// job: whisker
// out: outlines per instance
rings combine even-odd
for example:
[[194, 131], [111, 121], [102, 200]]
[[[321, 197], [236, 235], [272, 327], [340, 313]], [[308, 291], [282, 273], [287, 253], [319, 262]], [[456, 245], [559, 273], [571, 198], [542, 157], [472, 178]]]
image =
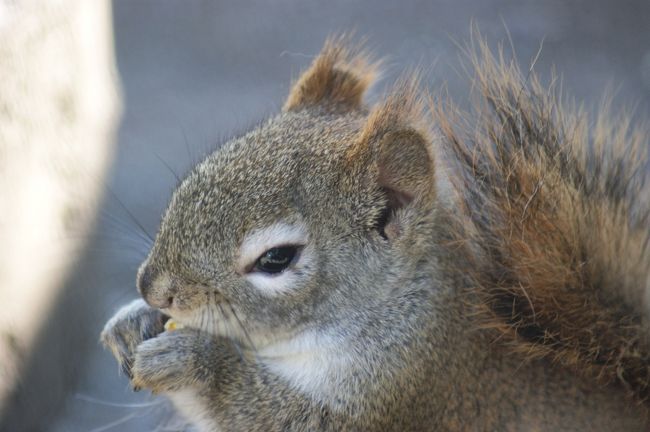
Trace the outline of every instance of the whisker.
[[109, 212], [109, 211], [105, 209], [101, 211], [101, 218], [110, 223], [111, 227], [114, 231], [118, 231], [129, 236], [135, 236], [144, 241], [147, 246], [151, 246], [152, 242], [151, 238], [146, 235], [142, 233], [142, 228], [136, 229], [131, 225], [127, 223], [121, 218]]
[[178, 184], [181, 182], [180, 178], [174, 169], [156, 152], [155, 151], [153, 152], [156, 157], [171, 173], [175, 178]]
[[[231, 338], [233, 344], [239, 356], [240, 356], [240, 360], [243, 361], [244, 359], [244, 355], [238, 342], [233, 338]], [[225, 319], [226, 315], [226, 314], [222, 306], [221, 302], [217, 303], [222, 315], [224, 316], [224, 326], [228, 324], [229, 326], [229, 321]]]
[[206, 331], [207, 330], [205, 327], [205, 321], [206, 309], [204, 308], [202, 309], [201, 309], [199, 325], [199, 327], [202, 331]]
[[182, 129], [182, 133], [187, 154], [189, 162], [192, 166], [196, 165], [198, 161], [198, 159], [192, 153], [187, 136], [185, 129]]
[[211, 304], [211, 296], [209, 291], [206, 296], [207, 300], [207, 304], [208, 306], [206, 312], [208, 316], [208, 325], [206, 331], [207, 331], [211, 334], [216, 334], [214, 333], [215, 327], [213, 309], [212, 305]]
[[[214, 334], [218, 334], [219, 328], [218, 329], [219, 322], [218, 318], [216, 315], [215, 309], [211, 306], [210, 310], [213, 329]], [[214, 295], [213, 301], [216, 306], [218, 304], [217, 299], [216, 293], [213, 293]]]
[[224, 326], [223, 330], [223, 334], [224, 334], [228, 335], [229, 333], [227, 330], [226, 326], [229, 325], [226, 312], [223, 308], [221, 301], [220, 303], [215, 297], [215, 303], [216, 305], [219, 309], [222, 319], [220, 320], [222, 325]]
[[132, 221], [141, 231], [152, 244], [154, 243], [154, 239], [148, 232], [140, 222], [134, 215], [119, 198], [110, 186], [107, 185], [107, 189], [113, 198], [125, 212], [129, 217]]
[[244, 334], [248, 342], [255, 353], [257, 353], [257, 351], [253, 342], [248, 332], [239, 318], [236, 312], [230, 303], [228, 303], [229, 308], [233, 316], [237, 322], [240, 328]]
[[87, 395], [81, 394], [76, 394], [74, 398], [87, 402], [100, 405], [112, 407], [123, 408], [145, 408], [159, 405], [165, 402], [162, 400], [145, 403], [118, 403], [95, 398]]

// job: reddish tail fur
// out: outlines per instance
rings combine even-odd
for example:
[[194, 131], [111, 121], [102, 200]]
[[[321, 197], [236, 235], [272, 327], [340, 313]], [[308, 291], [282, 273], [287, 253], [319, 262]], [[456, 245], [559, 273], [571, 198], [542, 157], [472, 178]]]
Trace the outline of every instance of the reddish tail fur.
[[463, 239], [467, 241], [470, 259], [476, 263], [474, 298], [479, 298], [478, 310], [486, 327], [492, 327], [517, 351], [532, 357], [548, 357], [607, 384], [618, 383], [640, 400], [647, 401], [650, 396], [650, 338], [648, 293], [650, 289], [650, 221], [649, 190], [647, 186], [649, 135], [646, 130], [631, 128], [626, 116], [612, 117], [606, 112], [591, 123], [582, 111], [567, 108], [554, 85], [546, 90], [532, 72], [525, 76], [517, 66], [500, 55], [496, 59], [481, 42], [471, 57], [481, 101], [469, 116], [460, 116], [448, 105], [439, 104], [434, 110], [443, 135], [443, 144], [456, 164], [455, 181], [462, 210]]

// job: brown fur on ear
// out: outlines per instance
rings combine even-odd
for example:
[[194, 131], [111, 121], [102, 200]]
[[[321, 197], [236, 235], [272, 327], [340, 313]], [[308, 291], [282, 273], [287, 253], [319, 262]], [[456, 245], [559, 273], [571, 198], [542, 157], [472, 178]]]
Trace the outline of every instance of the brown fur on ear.
[[379, 63], [370, 61], [368, 54], [364, 52], [361, 45], [351, 45], [345, 36], [328, 38], [321, 52], [293, 86], [283, 108], [286, 111], [298, 110], [307, 107], [319, 105], [346, 110], [361, 109], [364, 92], [373, 82], [376, 76]]
[[349, 149], [346, 156], [348, 163], [365, 165], [371, 160], [377, 165], [379, 186], [397, 194], [396, 198], [402, 201], [412, 199], [416, 194], [433, 189], [433, 157], [430, 147], [431, 140], [424, 122], [424, 102], [419, 93], [419, 78], [415, 76], [400, 80], [388, 98], [372, 110], [358, 139]]
[[584, 114], [570, 110], [560, 100], [558, 92], [545, 89], [531, 72], [526, 79], [514, 62], [507, 62], [501, 54], [496, 61], [484, 42], [471, 54], [477, 82], [483, 101], [463, 123], [449, 113], [455, 111], [446, 106], [437, 108], [436, 116], [452, 158], [459, 163], [455, 181], [462, 211], [459, 216], [465, 228], [459, 239], [468, 242], [467, 256], [472, 265], [474, 284], [472, 298], [479, 298], [478, 311], [484, 325], [499, 331], [499, 339], [526, 356], [555, 360], [605, 384], [618, 383], [646, 403], [650, 397], [650, 312], [647, 295], [650, 284], [650, 210], [648, 204], [647, 169], [648, 131], [628, 129], [628, 119], [611, 119], [606, 113], [591, 126]]
[[[410, 212], [412, 217], [425, 215], [429, 216], [435, 195], [434, 166], [430, 137], [427, 129], [424, 125], [424, 102], [418, 91], [418, 80], [416, 76], [400, 81], [385, 101], [373, 108], [357, 138], [345, 152], [346, 171], [376, 191], [382, 198], [384, 205], [379, 210], [380, 216], [375, 219], [373, 226], [387, 239], [394, 240], [407, 234], [407, 225], [418, 225], [398, 216], [398, 210], [407, 207], [411, 209], [417, 208], [424, 211]], [[415, 206], [409, 205], [415, 201]]]

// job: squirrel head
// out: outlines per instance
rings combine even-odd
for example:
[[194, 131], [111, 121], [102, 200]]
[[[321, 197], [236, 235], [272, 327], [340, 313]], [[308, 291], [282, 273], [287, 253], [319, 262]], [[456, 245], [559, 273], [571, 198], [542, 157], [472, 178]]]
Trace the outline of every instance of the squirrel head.
[[435, 215], [435, 185], [431, 138], [422, 126], [422, 104], [415, 79], [402, 80], [390, 96], [369, 110], [362, 98], [374, 75], [374, 67], [360, 49], [349, 48], [340, 40], [330, 39], [307, 71], [295, 83], [281, 113], [258, 128], [226, 144], [194, 168], [173, 195], [151, 251], [138, 273], [138, 288], [145, 300], [181, 323], [234, 339], [257, 348], [301, 331], [350, 319], [377, 302], [387, 301], [392, 291], [403, 289], [421, 268], [422, 248], [431, 243], [420, 239], [430, 238]]

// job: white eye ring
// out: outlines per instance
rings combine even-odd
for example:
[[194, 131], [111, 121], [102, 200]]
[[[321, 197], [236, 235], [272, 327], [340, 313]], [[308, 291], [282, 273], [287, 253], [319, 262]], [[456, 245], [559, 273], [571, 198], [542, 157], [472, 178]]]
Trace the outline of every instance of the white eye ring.
[[241, 245], [237, 263], [237, 270], [240, 274], [244, 274], [247, 269], [251, 269], [262, 255], [273, 248], [289, 245], [307, 245], [309, 239], [307, 230], [303, 223], [293, 224], [279, 222], [265, 228], [252, 231], [246, 236]]
[[[262, 293], [266, 295], [272, 295], [289, 292], [296, 288], [301, 280], [308, 276], [310, 264], [313, 260], [313, 252], [309, 246], [309, 239], [307, 230], [303, 223], [291, 224], [280, 222], [266, 228], [253, 231], [247, 236], [242, 243], [237, 263], [238, 273], [243, 276]], [[270, 250], [285, 247], [297, 247], [298, 251], [290, 264], [280, 272], [253, 271], [260, 258]]]

